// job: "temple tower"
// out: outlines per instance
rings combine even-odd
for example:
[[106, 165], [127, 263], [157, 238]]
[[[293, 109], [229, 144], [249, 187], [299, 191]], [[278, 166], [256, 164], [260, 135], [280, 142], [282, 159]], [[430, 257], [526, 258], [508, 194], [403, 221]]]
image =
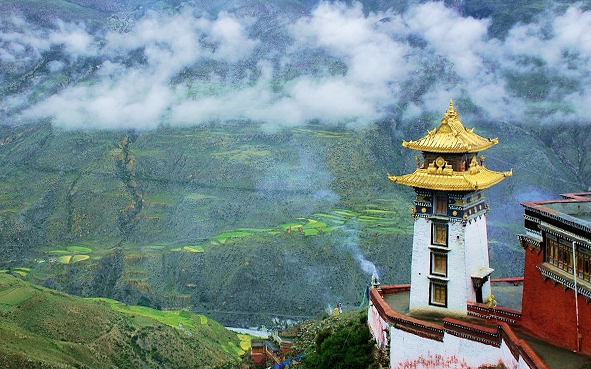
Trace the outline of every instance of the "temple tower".
[[417, 168], [413, 173], [400, 176], [387, 175], [390, 181], [413, 187], [416, 193], [416, 198], [412, 212], [414, 219], [414, 230], [411, 273], [411, 287], [409, 308], [411, 313], [435, 312], [446, 313], [453, 312], [466, 314], [466, 301], [484, 302], [491, 294], [489, 276], [493, 270], [489, 266], [489, 257], [486, 219], [488, 208], [482, 190], [497, 184], [506, 177], [511, 176], [513, 172], [498, 172], [487, 169], [484, 165], [484, 156], [478, 157], [478, 153], [498, 143], [498, 139], [483, 138], [463, 126], [451, 100], [449, 105], [438, 127], [416, 141], [403, 141], [403, 147], [422, 151], [422, 160], [417, 157]]

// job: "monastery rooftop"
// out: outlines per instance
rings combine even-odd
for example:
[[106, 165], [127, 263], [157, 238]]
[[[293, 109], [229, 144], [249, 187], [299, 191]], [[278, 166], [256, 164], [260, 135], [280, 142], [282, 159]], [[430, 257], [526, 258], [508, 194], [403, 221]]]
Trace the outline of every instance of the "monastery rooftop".
[[[546, 364], [551, 369], [579, 369], [591, 366], [591, 360], [583, 356], [563, 348], [558, 347], [532, 337], [518, 329], [514, 330], [520, 339], [525, 340], [536, 353]], [[495, 296], [495, 300], [499, 303], [498, 308], [508, 310], [521, 310], [521, 300], [523, 284], [520, 282], [512, 281], [508, 279], [491, 280], [492, 288]], [[382, 287], [381, 296], [388, 306], [397, 313], [408, 316], [409, 308], [410, 285], [402, 285], [390, 286], [386, 285]], [[468, 324], [478, 325], [484, 327], [490, 327], [495, 325], [495, 321], [480, 318], [472, 316], [466, 316], [462, 317], [454, 316], [454, 319], [458, 319], [463, 321]], [[430, 324], [443, 325], [443, 320], [444, 316], [421, 316], [419, 319]]]
[[474, 128], [468, 129], [463, 126], [451, 100], [449, 107], [446, 111], [439, 126], [431, 131], [425, 136], [415, 141], [403, 141], [403, 146], [412, 149], [423, 151], [426, 160], [421, 164], [417, 157], [417, 168], [414, 173], [398, 176], [388, 175], [389, 181], [400, 184], [420, 188], [445, 191], [473, 191], [488, 188], [498, 183], [507, 177], [512, 176], [512, 171], [502, 172], [493, 171], [484, 166], [484, 155], [479, 164], [476, 157], [477, 153], [486, 149], [498, 143], [498, 138], [485, 138], [474, 133]]
[[[517, 310], [517, 311], [521, 310], [521, 302], [523, 285], [521, 281], [514, 281], [510, 279], [493, 279], [491, 282], [491, 286], [496, 300], [499, 305], [509, 309]], [[387, 304], [395, 311], [401, 314], [407, 314], [409, 310], [410, 285], [402, 285], [400, 289], [396, 289], [395, 293], [390, 293], [388, 286], [384, 286], [384, 292], [382, 296]], [[437, 320], [433, 316], [430, 320]]]
[[591, 233], [591, 193], [570, 193], [562, 195], [563, 199], [556, 200], [534, 201], [521, 203], [529, 210], [553, 218], [559, 218], [571, 223], [576, 227]]

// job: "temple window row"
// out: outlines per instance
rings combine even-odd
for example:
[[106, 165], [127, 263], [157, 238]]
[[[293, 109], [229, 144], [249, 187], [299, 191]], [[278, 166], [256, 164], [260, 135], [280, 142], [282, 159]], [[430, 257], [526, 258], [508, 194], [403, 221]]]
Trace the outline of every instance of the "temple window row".
[[[434, 306], [447, 307], [447, 286], [448, 266], [448, 223], [443, 223], [433, 222], [431, 225], [432, 229], [432, 233], [430, 257], [430, 269], [429, 304]], [[447, 198], [445, 197], [445, 203], [447, 206]]]
[[[558, 237], [550, 234], [546, 234], [546, 248], [545, 261], [550, 264], [571, 274], [573, 273], [573, 247], [571, 241], [564, 238]], [[578, 247], [577, 246], [576, 251], [577, 277], [584, 281], [591, 282], [591, 251]]]

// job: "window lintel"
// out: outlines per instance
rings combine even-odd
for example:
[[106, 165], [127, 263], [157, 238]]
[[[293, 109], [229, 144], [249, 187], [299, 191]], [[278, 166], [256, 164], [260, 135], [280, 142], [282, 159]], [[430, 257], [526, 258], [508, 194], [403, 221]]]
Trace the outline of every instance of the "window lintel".
[[434, 283], [436, 284], [440, 284], [442, 285], [447, 284], [448, 281], [449, 283], [449, 278], [438, 275], [429, 274], [427, 277], [429, 279]]
[[427, 247], [435, 252], [447, 253], [448, 252], [452, 250], [451, 248], [445, 246], [433, 244], [432, 244]]

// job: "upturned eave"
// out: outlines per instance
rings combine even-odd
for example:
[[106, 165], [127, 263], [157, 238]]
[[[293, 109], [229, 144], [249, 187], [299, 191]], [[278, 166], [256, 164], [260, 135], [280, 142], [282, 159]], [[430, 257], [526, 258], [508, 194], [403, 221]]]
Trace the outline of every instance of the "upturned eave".
[[504, 178], [512, 176], [512, 170], [507, 172], [499, 172], [490, 170], [484, 167], [480, 167], [478, 172], [453, 172], [449, 174], [445, 174], [429, 173], [428, 169], [419, 168], [413, 173], [400, 176], [393, 176], [388, 174], [389, 181], [417, 188], [445, 191], [474, 191], [488, 188], [502, 181]]

